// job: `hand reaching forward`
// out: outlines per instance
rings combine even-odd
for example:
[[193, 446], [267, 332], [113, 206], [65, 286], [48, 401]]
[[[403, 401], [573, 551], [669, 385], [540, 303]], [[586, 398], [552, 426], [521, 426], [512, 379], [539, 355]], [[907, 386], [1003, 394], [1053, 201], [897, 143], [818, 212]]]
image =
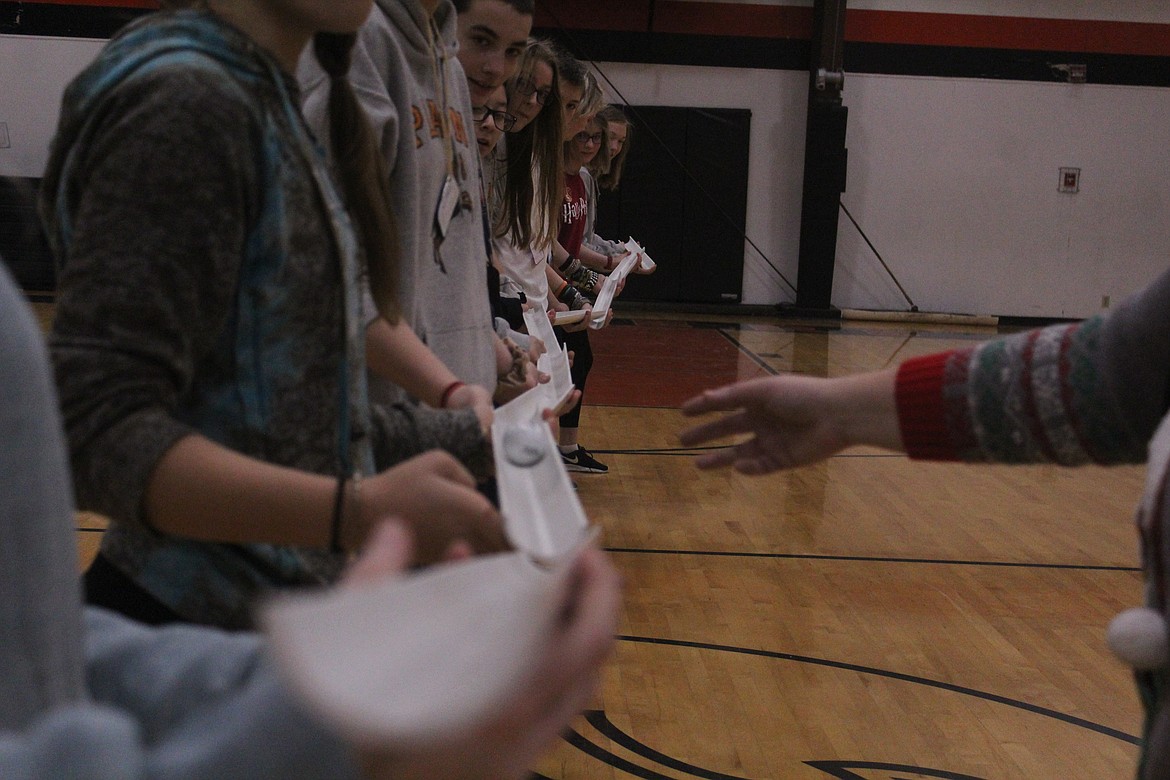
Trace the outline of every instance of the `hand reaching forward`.
[[753, 434], [747, 441], [700, 456], [695, 465], [706, 470], [730, 465], [743, 474], [758, 475], [818, 462], [852, 445], [869, 444], [895, 450], [902, 449], [894, 393], [895, 369], [833, 380], [787, 375], [746, 381], [705, 392], [687, 401], [681, 409], [689, 417], [711, 412], [729, 412], [724, 417], [684, 430], [679, 437], [685, 446], [693, 446], [735, 434]]

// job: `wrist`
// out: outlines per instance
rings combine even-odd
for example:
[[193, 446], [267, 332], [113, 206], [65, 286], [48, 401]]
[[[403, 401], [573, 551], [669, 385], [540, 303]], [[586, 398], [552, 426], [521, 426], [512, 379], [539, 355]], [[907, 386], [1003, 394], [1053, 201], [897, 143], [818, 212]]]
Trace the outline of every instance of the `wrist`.
[[459, 380], [455, 380], [445, 387], [441, 394], [437, 408], [443, 409], [447, 408], [452, 396], [456, 391], [465, 386], [465, 383]]
[[330, 530], [329, 548], [332, 553], [343, 554], [356, 550], [360, 547], [365, 535], [361, 514], [361, 503], [360, 499], [361, 475], [358, 471], [350, 479], [340, 475], [337, 482], [333, 514]]
[[338, 477], [335, 489], [332, 513], [329, 532], [328, 546], [330, 553], [341, 554], [344, 550], [341, 539], [345, 508], [345, 501], [346, 479], [343, 475]]
[[898, 369], [892, 368], [881, 371], [840, 378], [838, 387], [837, 402], [841, 436], [846, 446], [867, 445], [902, 452], [903, 446], [895, 388]]
[[562, 276], [566, 276], [567, 277], [581, 267], [581, 261], [576, 257], [570, 254], [567, 257], [565, 261], [559, 264], [558, 269]]

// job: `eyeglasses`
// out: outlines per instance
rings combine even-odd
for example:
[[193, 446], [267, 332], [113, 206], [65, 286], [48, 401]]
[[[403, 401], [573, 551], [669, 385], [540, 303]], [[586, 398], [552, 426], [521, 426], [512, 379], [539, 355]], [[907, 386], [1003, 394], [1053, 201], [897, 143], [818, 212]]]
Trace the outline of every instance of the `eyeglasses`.
[[514, 126], [517, 120], [515, 116], [504, 111], [493, 110], [485, 106], [481, 107], [473, 107], [472, 114], [473, 120], [478, 124], [482, 124], [490, 115], [496, 128], [504, 132], [510, 131]]
[[574, 137], [575, 141], [581, 144], [591, 143], [598, 146], [603, 140], [603, 133], [600, 132], [592, 134], [583, 131], [578, 133]]
[[522, 97], [527, 98], [535, 95], [536, 100], [539, 105], [544, 106], [546, 103], [551, 92], [551, 88], [537, 89], [531, 80], [527, 80], [518, 81], [515, 86], [516, 90]]

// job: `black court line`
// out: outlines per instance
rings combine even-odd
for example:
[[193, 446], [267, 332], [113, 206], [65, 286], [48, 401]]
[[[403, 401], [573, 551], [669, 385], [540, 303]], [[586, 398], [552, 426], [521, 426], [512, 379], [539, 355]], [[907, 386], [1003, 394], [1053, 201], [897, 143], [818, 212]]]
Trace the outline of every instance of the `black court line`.
[[709, 446], [685, 447], [670, 447], [635, 449], [614, 449], [606, 450], [596, 449], [590, 451], [599, 453], [614, 454], [671, 454], [698, 455], [704, 452], [724, 449], [728, 449], [730, 445], [713, 445]]
[[917, 334], [913, 332], [910, 332], [903, 341], [882, 366], [886, 368], [890, 366], [901, 351], [915, 338]]
[[1097, 564], [1065, 564], [1030, 562], [990, 561], [893, 557], [881, 556], [861, 556], [787, 553], [770, 553], [735, 551], [712, 551], [606, 547], [606, 551], [611, 553], [748, 558], [787, 560], [803, 560], [888, 563], [1008, 568], [1141, 573], [1141, 567]]
[[625, 635], [618, 635], [617, 639], [621, 641], [732, 653], [790, 661], [882, 677], [952, 692], [1007, 706], [1056, 720], [1134, 745], [1141, 745], [1141, 738], [1110, 727], [1026, 702], [955, 684], [889, 670], [843, 662], [788, 653], [707, 643]]
[[[890, 338], [896, 336], [899, 332], [892, 328], [884, 330], [871, 328], [827, 325], [794, 325], [782, 323], [702, 322], [686, 321], [686, 325], [693, 328], [714, 330], [725, 329], [736, 331], [757, 332], [777, 332], [803, 334], [811, 333], [850, 336], [854, 335], [881, 338]], [[910, 326], [909, 333], [910, 337], [932, 340], [985, 341], [996, 337], [999, 333], [993, 329], [983, 333], [974, 333], [941, 329], [937, 330], [922, 330]], [[631, 321], [632, 325], [642, 324]]]
[[676, 411], [681, 407], [670, 405], [648, 405], [621, 403], [596, 403], [590, 402], [588, 406], [604, 408], [638, 409], [659, 410], [667, 410]]
[[640, 766], [614, 754], [590, 741], [571, 728], [563, 737], [567, 742], [582, 752], [617, 770], [645, 780], [675, 780], [669, 776], [661, 774]]
[[[696, 457], [709, 451], [728, 449], [735, 445], [713, 445], [700, 447], [671, 447], [632, 449], [594, 449], [589, 451], [600, 454], [689, 456]], [[905, 454], [890, 452], [878, 453], [842, 453], [830, 456], [824, 460], [837, 459], [905, 459]], [[622, 408], [644, 408], [642, 407], [618, 407]], [[792, 472], [797, 469], [784, 469]], [[695, 418], [696, 422], [701, 418]]]
[[917, 777], [926, 777], [939, 778], [943, 780], [983, 780], [975, 776], [915, 766], [865, 761], [838, 761], [806, 761], [806, 765], [820, 770], [840, 780], [850, 780], [856, 778], [860, 780], [861, 776], [849, 770], [876, 769], [892, 774], [883, 775], [893, 780], [910, 780], [910, 778], [895, 777], [893, 773], [913, 775]]
[[720, 773], [704, 769], [664, 754], [642, 743], [620, 729], [609, 720], [604, 711], [596, 710], [589, 710], [585, 712], [585, 719], [602, 735], [638, 756], [655, 762], [663, 766], [706, 780], [746, 780], [746, 778]]
[[108, 529], [99, 527], [76, 527], [74, 531], [78, 532], [103, 533]]
[[774, 376], [779, 374], [780, 372], [772, 367], [754, 352], [746, 347], [734, 337], [725, 329], [718, 329], [718, 333], [736, 347], [740, 351], [770, 375]]

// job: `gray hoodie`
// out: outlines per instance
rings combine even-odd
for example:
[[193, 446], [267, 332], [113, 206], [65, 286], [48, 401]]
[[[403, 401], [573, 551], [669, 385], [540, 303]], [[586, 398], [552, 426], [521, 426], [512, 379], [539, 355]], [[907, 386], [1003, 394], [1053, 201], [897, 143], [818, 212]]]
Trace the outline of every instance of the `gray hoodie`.
[[[372, 123], [388, 165], [394, 212], [398, 222], [401, 246], [400, 297], [403, 314], [424, 343], [462, 380], [493, 389], [496, 382], [492, 325], [487, 294], [486, 263], [480, 202], [479, 162], [466, 77], [456, 57], [456, 14], [450, 0], [441, 0], [432, 20], [415, 0], [377, 0], [360, 34], [349, 77]], [[304, 112], [320, 138], [325, 138], [329, 80], [310, 57], [303, 57], [298, 74], [304, 97]], [[455, 179], [462, 203], [452, 218], [436, 259], [435, 240], [436, 209], [448, 174]], [[371, 393], [383, 399], [385, 388], [375, 388], [378, 379], [372, 378]]]

